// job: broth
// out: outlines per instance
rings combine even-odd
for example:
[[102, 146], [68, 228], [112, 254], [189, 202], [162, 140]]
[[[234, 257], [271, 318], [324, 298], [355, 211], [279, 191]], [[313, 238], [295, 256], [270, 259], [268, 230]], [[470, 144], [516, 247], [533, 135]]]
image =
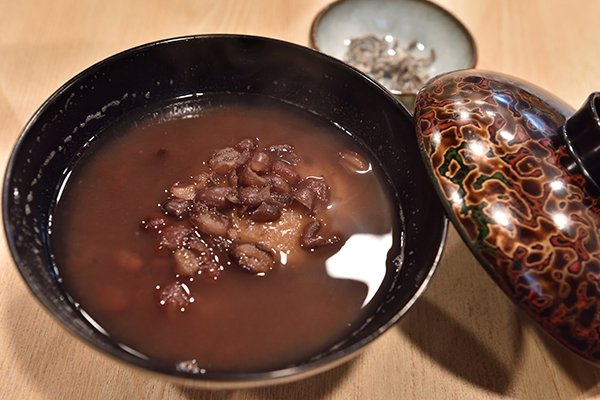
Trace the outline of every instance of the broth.
[[[225, 371], [257, 371], [293, 365], [325, 351], [363, 323], [394, 273], [388, 254], [398, 254], [397, 212], [388, 186], [376, 162], [356, 140], [335, 125], [304, 110], [261, 96], [224, 94], [171, 103], [120, 123], [95, 139], [66, 177], [53, 214], [51, 238], [55, 261], [65, 290], [77, 305], [116, 342], [145, 357], [169, 363], [192, 360], [203, 369]], [[207, 162], [215, 150], [236, 144], [246, 138], [259, 138], [261, 147], [290, 143], [301, 160], [295, 168], [302, 177], [323, 176], [330, 187], [330, 203], [321, 216], [326, 234], [340, 233], [344, 242], [308, 251], [294, 245], [277, 249], [278, 265], [266, 273], [254, 274], [240, 268], [228, 267], [221, 270], [217, 279], [174, 276], [173, 258], [157, 252], [157, 237], [143, 229], [140, 222], [151, 214], [159, 212], [173, 183], [193, 176], [207, 168]], [[194, 301], [182, 310], [165, 310], [158, 295], [160, 289], [176, 281], [184, 282]], [[344, 156], [355, 153], [368, 162], [368, 168], [361, 170], [355, 161]], [[284, 229], [277, 226], [260, 234], [275, 240]]]

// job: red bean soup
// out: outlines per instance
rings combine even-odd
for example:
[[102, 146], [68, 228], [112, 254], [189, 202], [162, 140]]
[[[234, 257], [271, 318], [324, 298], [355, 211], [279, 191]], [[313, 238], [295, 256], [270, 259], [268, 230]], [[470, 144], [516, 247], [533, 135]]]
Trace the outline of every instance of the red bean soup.
[[256, 95], [217, 94], [173, 101], [127, 118], [92, 140], [65, 179], [52, 217], [51, 238], [55, 261], [65, 291], [89, 322], [125, 349], [140, 356], [168, 363], [192, 364], [205, 370], [243, 372], [287, 367], [319, 355], [364, 324], [395, 275], [394, 261], [387, 255], [399, 254], [400, 239], [397, 203], [376, 160], [352, 135], [333, 123], [297, 107]]

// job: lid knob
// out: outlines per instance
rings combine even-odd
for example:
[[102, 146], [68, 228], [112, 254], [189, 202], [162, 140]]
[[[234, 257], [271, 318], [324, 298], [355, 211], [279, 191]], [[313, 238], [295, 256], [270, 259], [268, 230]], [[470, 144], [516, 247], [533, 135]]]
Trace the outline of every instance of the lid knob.
[[593, 186], [600, 192], [600, 120], [598, 111], [600, 110], [600, 92], [595, 92], [590, 95], [585, 102], [573, 116], [566, 121], [564, 128], [564, 133], [568, 148], [582, 172]]

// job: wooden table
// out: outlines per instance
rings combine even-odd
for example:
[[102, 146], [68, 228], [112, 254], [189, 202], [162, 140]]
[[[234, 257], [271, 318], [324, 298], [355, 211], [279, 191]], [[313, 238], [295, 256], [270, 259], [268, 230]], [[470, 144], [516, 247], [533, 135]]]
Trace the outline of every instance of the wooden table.
[[[426, 293], [403, 320], [372, 345], [355, 361], [329, 372], [301, 382], [268, 388], [241, 391], [209, 392], [190, 389], [147, 376], [108, 359], [67, 334], [31, 296], [14, 267], [4, 242], [0, 251], [0, 398], [11, 399], [411, 399], [486, 399], [490, 398], [549, 399], [600, 398], [600, 372], [552, 341], [517, 310], [478, 265], [452, 228], [442, 261]], [[49, 2], [30, 0], [0, 0], [0, 164], [5, 165], [12, 146], [24, 124], [44, 100], [64, 82], [88, 66], [116, 52], [157, 39], [189, 34], [224, 32], [270, 36], [306, 45], [312, 18], [329, 0], [220, 0], [126, 1], [60, 0]], [[548, 89], [577, 107], [591, 91], [600, 89], [600, 37], [596, 25], [600, 9], [600, 2], [592, 0], [436, 0], [441, 5], [452, 12], [472, 31], [479, 49], [478, 67], [516, 75]]]

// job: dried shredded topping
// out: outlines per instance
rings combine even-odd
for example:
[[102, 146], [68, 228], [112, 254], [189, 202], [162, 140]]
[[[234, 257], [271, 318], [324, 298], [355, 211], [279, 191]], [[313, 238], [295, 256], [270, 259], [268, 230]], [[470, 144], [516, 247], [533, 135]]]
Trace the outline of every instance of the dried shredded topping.
[[402, 46], [398, 40], [394, 39], [391, 35], [387, 35], [382, 38], [370, 35], [349, 39], [347, 43], [347, 50], [344, 56], [344, 61], [370, 76], [392, 90], [396, 90], [403, 93], [415, 93], [426, 83], [430, 76], [426, 70], [435, 60], [435, 52], [432, 48], [427, 57], [416, 57], [415, 52], [423, 50], [423, 45], [415, 40], [409, 42], [406, 46]]

